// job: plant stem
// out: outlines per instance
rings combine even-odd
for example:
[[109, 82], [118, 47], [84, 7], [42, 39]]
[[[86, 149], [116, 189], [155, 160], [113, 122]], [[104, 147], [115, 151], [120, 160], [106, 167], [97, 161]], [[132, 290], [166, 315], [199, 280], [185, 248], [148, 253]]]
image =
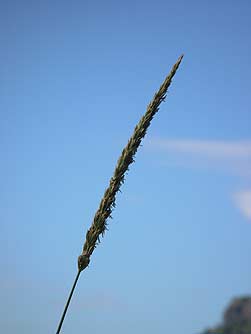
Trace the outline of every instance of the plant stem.
[[77, 274], [74, 282], [70, 293], [64, 309], [61, 319], [59, 323], [58, 328], [56, 334], [59, 334], [67, 311], [69, 305], [74, 291], [79, 277], [81, 272], [80, 269]]

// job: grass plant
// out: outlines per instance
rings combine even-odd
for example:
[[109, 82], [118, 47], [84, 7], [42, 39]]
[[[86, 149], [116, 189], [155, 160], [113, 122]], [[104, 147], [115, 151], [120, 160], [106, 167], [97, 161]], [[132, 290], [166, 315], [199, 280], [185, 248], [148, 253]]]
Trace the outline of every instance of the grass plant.
[[129, 169], [129, 167], [134, 161], [135, 155], [148, 129], [153, 118], [158, 111], [160, 105], [166, 98], [167, 91], [176, 72], [182, 60], [183, 56], [182, 54], [173, 66], [169, 74], [164, 81], [148, 106], [146, 112], [134, 129], [134, 131], [117, 162], [114, 173], [101, 201], [98, 209], [94, 217], [92, 224], [86, 234], [85, 242], [83, 246], [83, 250], [81, 254], [78, 258], [78, 272], [68, 299], [56, 333], [59, 334], [72, 296], [80, 274], [90, 263], [90, 258], [94, 250], [100, 241], [100, 237], [103, 237], [105, 232], [107, 229], [107, 221], [111, 216], [113, 209], [115, 208], [116, 196], [121, 186], [124, 182], [126, 173]]

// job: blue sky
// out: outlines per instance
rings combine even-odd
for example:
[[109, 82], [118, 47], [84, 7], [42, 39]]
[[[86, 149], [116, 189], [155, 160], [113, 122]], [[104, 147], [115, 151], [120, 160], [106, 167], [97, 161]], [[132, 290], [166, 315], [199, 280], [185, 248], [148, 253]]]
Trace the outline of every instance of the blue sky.
[[127, 1], [14, 1], [2, 2], [0, 11], [1, 51], [0, 147], [1, 153], [1, 240], [0, 244], [1, 282], [0, 330], [6, 334], [22, 333], [31, 334], [54, 333], [76, 271], [77, 257], [81, 252], [85, 236], [121, 151], [153, 95], [180, 55], [184, 53], [184, 59], [174, 79], [167, 98], [153, 122], [128, 174], [104, 239], [94, 253], [89, 268], [83, 272], [61, 333], [78, 333], [82, 330], [87, 333], [156, 333], [195, 334], [207, 327], [220, 322], [223, 309], [234, 296], [251, 293], [250, 245], [251, 221], [251, 119], [250, 112], [251, 6], [249, 1]]

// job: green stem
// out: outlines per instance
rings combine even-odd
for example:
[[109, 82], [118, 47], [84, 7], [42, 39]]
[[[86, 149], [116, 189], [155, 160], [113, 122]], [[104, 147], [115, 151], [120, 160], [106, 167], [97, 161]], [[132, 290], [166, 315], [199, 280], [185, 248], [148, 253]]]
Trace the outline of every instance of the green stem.
[[80, 269], [77, 274], [74, 282], [70, 293], [64, 309], [61, 319], [59, 323], [58, 328], [56, 334], [59, 334], [67, 311], [69, 305], [74, 291], [79, 277], [81, 272]]

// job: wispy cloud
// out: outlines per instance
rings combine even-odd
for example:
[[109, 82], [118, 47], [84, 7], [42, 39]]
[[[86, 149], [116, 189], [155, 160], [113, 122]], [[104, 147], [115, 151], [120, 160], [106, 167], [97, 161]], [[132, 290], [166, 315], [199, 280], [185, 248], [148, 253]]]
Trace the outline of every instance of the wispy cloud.
[[[251, 171], [251, 140], [242, 141], [210, 140], [193, 140], [189, 139], [175, 140], [155, 138], [150, 138], [146, 143], [146, 148], [162, 154], [163, 158], [166, 158], [168, 163], [173, 163], [181, 165], [185, 167], [201, 168], [218, 169], [227, 173], [233, 173], [237, 174], [245, 179], [245, 183], [250, 183]], [[233, 201], [235, 206], [239, 209], [243, 216], [249, 220], [251, 220], [251, 189], [246, 189], [233, 194]]]
[[177, 140], [154, 138], [150, 138], [146, 144], [148, 148], [159, 152], [168, 153], [168, 159], [172, 158], [177, 161], [182, 161], [182, 164], [187, 164], [192, 162], [194, 166], [198, 166], [205, 165], [213, 167], [223, 167], [230, 172], [234, 171], [251, 177], [251, 140], [242, 141], [196, 140], [187, 139]]
[[173, 150], [186, 153], [190, 153], [203, 155], [213, 157], [223, 157], [227, 158], [244, 157], [251, 157], [251, 141], [234, 141], [200, 140], [179, 140], [157, 139], [151, 139], [150, 144], [161, 149], [168, 150]]
[[244, 190], [246, 191], [241, 191], [234, 194], [233, 198], [236, 205], [239, 209], [241, 212], [246, 218], [251, 220], [251, 190]]

